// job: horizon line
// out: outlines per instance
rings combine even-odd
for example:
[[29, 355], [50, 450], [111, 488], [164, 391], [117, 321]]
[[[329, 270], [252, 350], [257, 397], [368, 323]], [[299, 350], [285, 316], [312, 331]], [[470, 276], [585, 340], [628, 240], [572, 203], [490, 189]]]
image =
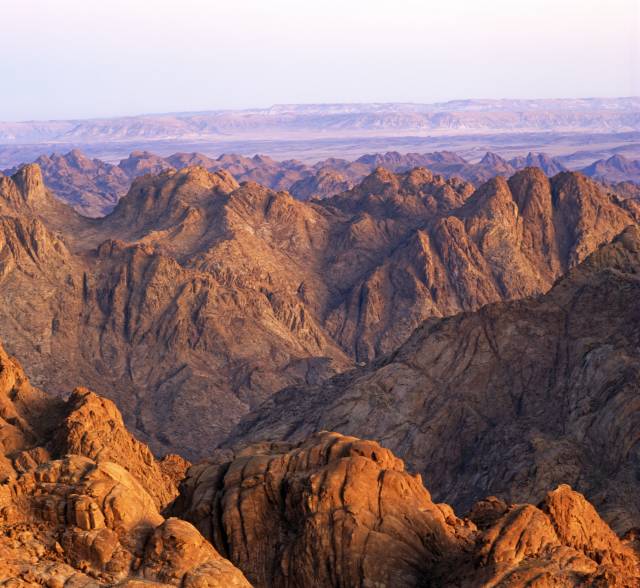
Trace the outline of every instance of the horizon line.
[[416, 101], [376, 101], [301, 102], [275, 103], [265, 107], [229, 108], [218, 108], [199, 110], [184, 110], [149, 112], [141, 112], [133, 114], [110, 115], [88, 117], [68, 118], [53, 118], [10, 120], [0, 120], [0, 125], [10, 124], [84, 122], [162, 116], [180, 116], [221, 113], [266, 112], [278, 108], [294, 107], [369, 106], [445, 106], [450, 104], [467, 102], [471, 103], [528, 102], [561, 102], [584, 101], [611, 101], [640, 100], [640, 95], [616, 96], [597, 96], [553, 98], [456, 98], [443, 101], [424, 102]]

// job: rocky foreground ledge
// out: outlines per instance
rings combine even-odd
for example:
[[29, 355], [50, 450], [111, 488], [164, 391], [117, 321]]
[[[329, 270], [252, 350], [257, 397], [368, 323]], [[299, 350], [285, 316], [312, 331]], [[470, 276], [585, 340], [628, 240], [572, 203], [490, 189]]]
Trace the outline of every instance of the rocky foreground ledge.
[[637, 534], [634, 530], [619, 538], [583, 496], [564, 485], [548, 493], [540, 505], [509, 504], [493, 496], [477, 503], [463, 519], [448, 505], [434, 503], [420, 476], [406, 472], [402, 461], [377, 443], [328, 432], [317, 433], [299, 444], [255, 444], [238, 452], [218, 451], [210, 460], [191, 466], [176, 455], [157, 460], [147, 447], [128, 433], [114, 404], [87, 390], [77, 388], [66, 402], [50, 396], [30, 385], [21, 367], [0, 348], [0, 586], [88, 587], [93, 586], [269, 587], [550, 586], [637, 586], [640, 581]]

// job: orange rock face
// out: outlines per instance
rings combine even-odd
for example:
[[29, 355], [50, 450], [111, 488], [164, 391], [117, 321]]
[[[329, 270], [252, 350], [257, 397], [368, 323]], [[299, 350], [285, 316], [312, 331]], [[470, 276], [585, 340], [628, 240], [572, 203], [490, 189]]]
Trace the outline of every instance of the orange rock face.
[[470, 527], [456, 518], [450, 508], [433, 504], [420, 479], [405, 472], [401, 461], [375, 443], [326, 433], [314, 437], [298, 447], [272, 446], [249, 448], [230, 463], [220, 465], [200, 464], [191, 468], [175, 510], [193, 522], [220, 549], [228, 549], [228, 557], [245, 572], [255, 586], [345, 585], [415, 586], [436, 563], [443, 551], [457, 552], [470, 543]]
[[173, 510], [193, 522], [234, 564], [241, 568], [255, 586], [470, 586], [634, 586], [640, 579], [638, 555], [614, 534], [583, 497], [565, 485], [548, 494], [540, 506], [508, 504], [493, 498], [476, 505], [467, 519], [459, 519], [447, 504], [435, 504], [419, 477], [405, 472], [403, 462], [376, 443], [324, 432], [298, 445], [262, 444], [243, 449], [231, 462], [204, 462], [191, 468]]
[[158, 463], [147, 447], [132, 437], [124, 427], [121, 416], [111, 401], [102, 398], [85, 389], [77, 389], [66, 402], [50, 397], [30, 385], [19, 365], [0, 348], [0, 437], [3, 441], [0, 470], [0, 584], [10, 586], [113, 585], [117, 583], [144, 580], [156, 585], [229, 587], [250, 586], [240, 571], [219, 555], [190, 523], [165, 518], [158, 511], [176, 495], [176, 484], [168, 471], [178, 472], [186, 466], [172, 457], [173, 468], [166, 468], [166, 461]]
[[[53, 444], [54, 453], [60, 455], [72, 454], [85, 455], [97, 463], [106, 462], [114, 462], [122, 465], [144, 486], [146, 491], [153, 497], [157, 508], [161, 510], [175, 497], [176, 478], [181, 476], [166, 474], [162, 462], [157, 462], [148, 447], [136, 439], [126, 430], [120, 413], [113, 402], [101, 397], [86, 389], [78, 388], [73, 392], [66, 405], [66, 415], [57, 429]], [[178, 466], [184, 472], [185, 466]]]

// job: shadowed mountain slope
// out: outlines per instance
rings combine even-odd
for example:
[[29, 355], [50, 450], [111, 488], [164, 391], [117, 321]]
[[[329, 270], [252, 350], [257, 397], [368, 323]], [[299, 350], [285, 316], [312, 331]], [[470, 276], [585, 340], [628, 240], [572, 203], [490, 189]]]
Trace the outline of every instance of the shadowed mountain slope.
[[478, 311], [424, 322], [402, 347], [365, 368], [345, 373], [319, 386], [284, 389], [242, 423], [229, 442], [243, 446], [250, 441], [300, 440], [317, 431], [326, 429], [378, 439], [424, 476], [439, 498], [465, 510], [481, 497], [492, 493], [514, 501], [540, 501], [548, 488], [566, 482], [585, 494], [617, 530], [640, 524], [637, 474], [640, 467], [639, 422], [640, 348], [640, 230], [631, 226], [611, 243], [601, 247], [558, 281], [546, 296], [488, 305]]

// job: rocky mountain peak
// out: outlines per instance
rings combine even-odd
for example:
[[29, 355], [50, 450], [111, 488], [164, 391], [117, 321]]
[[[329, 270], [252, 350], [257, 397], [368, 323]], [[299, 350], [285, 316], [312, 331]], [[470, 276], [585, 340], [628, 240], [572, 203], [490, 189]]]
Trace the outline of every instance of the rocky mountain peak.
[[45, 186], [41, 169], [38, 164], [28, 164], [20, 167], [11, 177], [0, 177], [0, 211], [10, 215], [23, 214], [29, 216], [40, 215], [45, 222], [55, 226], [65, 214], [69, 217], [73, 217], [72, 224], [75, 219], [74, 215], [66, 206], [55, 199], [49, 192]]
[[606, 160], [606, 164], [614, 167], [619, 170], [623, 171], [632, 163], [629, 159], [620, 154], [616, 154]]
[[380, 195], [390, 194], [391, 193], [398, 190], [399, 186], [398, 180], [395, 174], [383, 167], [377, 167], [373, 172], [363, 179], [359, 186], [360, 190], [371, 194]]
[[495, 153], [491, 152], [486, 152], [480, 161], [480, 165], [499, 167], [507, 165], [507, 161]]
[[20, 192], [25, 202], [31, 207], [37, 207], [37, 205], [47, 198], [45, 186], [40, 166], [36, 164], [27, 164], [19, 169], [11, 178]]
[[513, 198], [507, 180], [501, 176], [497, 176], [482, 184], [467, 201], [464, 207], [460, 212], [463, 216], [467, 214], [486, 216], [498, 214], [503, 211], [505, 207], [511, 208], [513, 204]]
[[127, 158], [120, 161], [118, 167], [132, 178], [147, 173], [152, 173], [156, 174], [171, 169], [171, 165], [161, 157], [147, 151], [143, 151], [135, 150]]
[[179, 222], [187, 210], [205, 206], [213, 196], [228, 194], [240, 187], [228, 171], [222, 170], [211, 172], [198, 166], [175, 170], [167, 170], [156, 176], [146, 175], [135, 179], [128, 193], [121, 199], [111, 215], [105, 219], [107, 223], [122, 226], [127, 230], [139, 230], [150, 224]]
[[78, 149], [74, 149], [69, 152], [61, 156], [66, 164], [75, 169], [85, 173], [90, 173], [101, 166], [86, 156], [83, 152]]

